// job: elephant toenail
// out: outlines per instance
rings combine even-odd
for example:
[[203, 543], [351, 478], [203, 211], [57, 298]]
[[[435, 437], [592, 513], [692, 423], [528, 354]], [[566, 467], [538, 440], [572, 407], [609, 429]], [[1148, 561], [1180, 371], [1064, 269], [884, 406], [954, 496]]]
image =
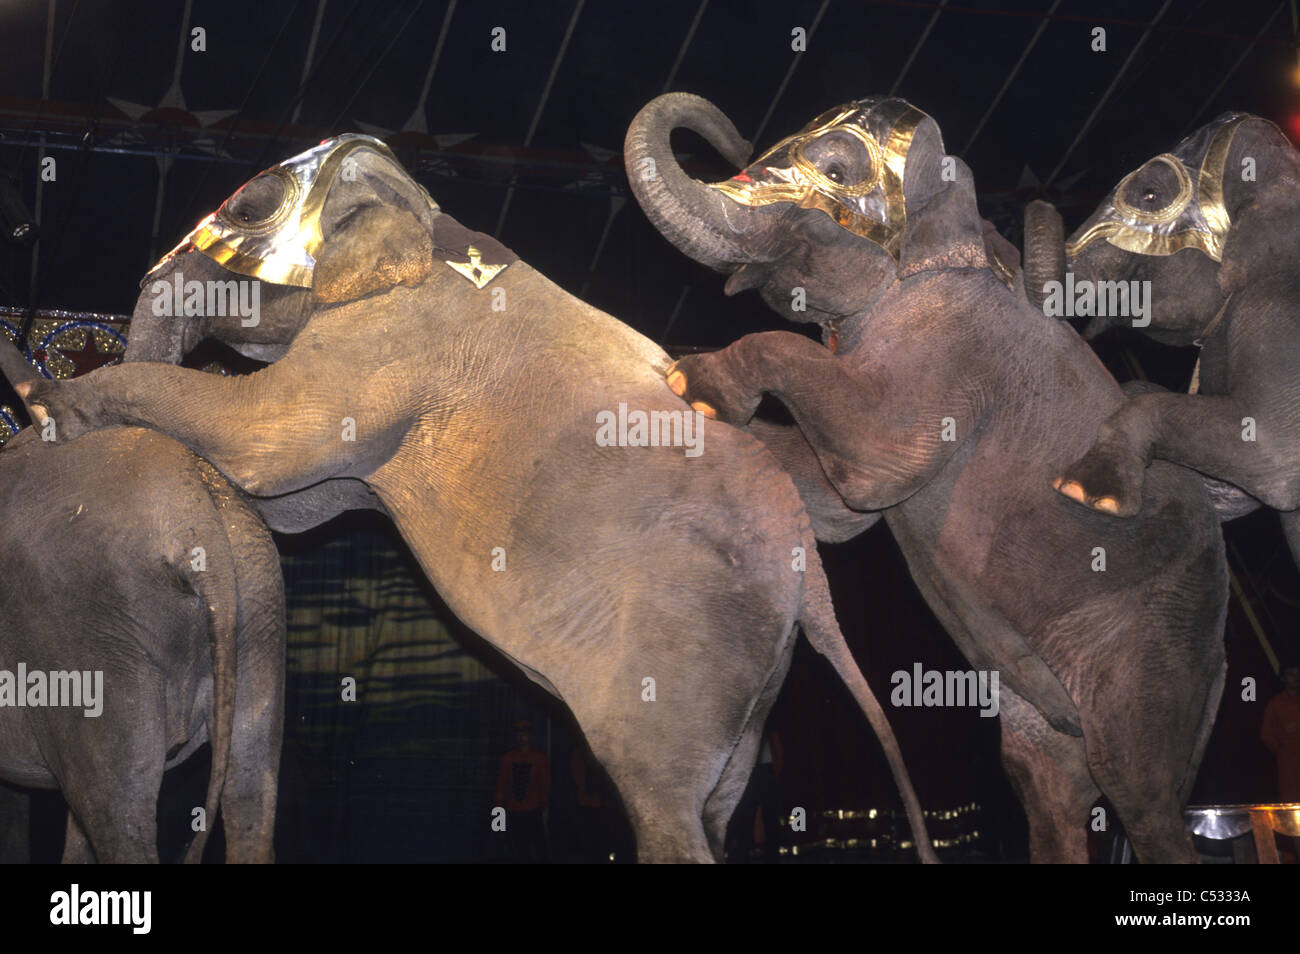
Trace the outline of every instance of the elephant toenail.
[[1056, 488], [1059, 492], [1070, 499], [1080, 503], [1085, 503], [1085, 495], [1082, 487], [1077, 481], [1067, 480], [1058, 480]]
[[670, 388], [676, 395], [680, 396], [684, 395], [686, 388], [686, 379], [685, 374], [677, 370], [671, 370], [667, 377], [667, 383]]
[[1098, 510], [1113, 515], [1118, 515], [1119, 507], [1117, 500], [1109, 496], [1104, 496], [1096, 500], [1093, 505]]
[[710, 405], [701, 401], [696, 401], [691, 404], [692, 408], [698, 412], [711, 419], [717, 419], [717, 411]]

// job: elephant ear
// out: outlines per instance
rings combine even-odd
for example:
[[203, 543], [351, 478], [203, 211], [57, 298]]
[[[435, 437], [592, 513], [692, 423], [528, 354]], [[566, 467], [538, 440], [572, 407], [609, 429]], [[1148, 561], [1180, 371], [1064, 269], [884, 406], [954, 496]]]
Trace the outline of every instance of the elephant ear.
[[1266, 120], [1255, 118], [1245, 121], [1236, 134], [1225, 167], [1222, 196], [1231, 221], [1216, 279], [1225, 295], [1241, 290], [1253, 276], [1259, 276], [1261, 268], [1274, 268], [1279, 261], [1294, 262], [1300, 252], [1300, 162], [1300, 156], [1276, 126]]
[[421, 187], [386, 157], [370, 149], [361, 149], [354, 153], [332, 184], [321, 215], [322, 242], [313, 273], [312, 298], [321, 303], [348, 302], [401, 285], [414, 287], [422, 284], [432, 270], [432, 225], [436, 210]]
[[1250, 282], [1280, 268], [1290, 269], [1300, 253], [1300, 196], [1296, 191], [1300, 184], [1294, 181], [1262, 188], [1256, 199], [1234, 213], [1216, 278], [1221, 290], [1227, 295], [1242, 290]]
[[904, 176], [906, 219], [902, 237], [899, 265], [900, 278], [926, 270], [950, 268], [988, 268], [982, 221], [978, 211], [972, 173], [960, 158], [945, 155], [939, 129], [933, 119], [927, 118], [918, 126], [908, 153]]

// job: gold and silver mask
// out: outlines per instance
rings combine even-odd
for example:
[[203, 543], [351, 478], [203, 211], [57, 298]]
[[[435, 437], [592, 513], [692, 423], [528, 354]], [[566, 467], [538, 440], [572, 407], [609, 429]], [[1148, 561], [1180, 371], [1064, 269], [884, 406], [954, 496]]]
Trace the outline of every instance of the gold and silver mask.
[[1161, 256], [1170, 255], [1184, 248], [1198, 248], [1216, 262], [1221, 261], [1230, 221], [1222, 196], [1225, 166], [1233, 138], [1240, 124], [1253, 116], [1243, 113], [1228, 113], [1184, 140], [1172, 152], [1158, 155], [1124, 178], [1065, 248], [1070, 259], [1092, 243], [1103, 239], [1115, 247], [1139, 254]]
[[736, 177], [710, 186], [737, 202], [751, 207], [791, 201], [801, 208], [822, 210], [844, 229], [878, 244], [897, 260], [906, 218], [903, 187], [906, 156], [918, 126], [928, 115], [898, 98], [871, 97], [826, 111], [797, 133], [776, 144]]
[[[244, 186], [204, 220], [152, 268], [141, 284], [176, 255], [194, 248], [231, 271], [276, 284], [311, 288], [315, 260], [322, 243], [320, 218], [331, 186], [338, 175], [345, 174], [347, 158], [359, 149], [370, 149], [398, 164], [388, 147], [378, 139], [360, 134], [347, 134], [328, 140], [263, 172]], [[248, 188], [267, 188], [268, 179], [279, 189], [279, 205], [259, 220], [250, 220], [246, 213], [235, 212], [236, 199]], [[431, 197], [427, 199], [432, 209], [438, 209]]]

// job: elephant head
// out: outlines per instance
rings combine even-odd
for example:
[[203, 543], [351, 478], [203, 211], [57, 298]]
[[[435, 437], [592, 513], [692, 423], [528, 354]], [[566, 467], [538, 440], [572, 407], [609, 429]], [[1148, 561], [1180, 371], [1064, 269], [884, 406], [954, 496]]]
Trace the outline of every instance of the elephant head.
[[[931, 117], [899, 98], [870, 97], [828, 110], [795, 134], [782, 140], [728, 181], [706, 184], [685, 174], [675, 160], [668, 140], [674, 128], [684, 127], [699, 133], [728, 159], [742, 165], [749, 148], [726, 117], [706, 99], [675, 92], [658, 98], [639, 111], [626, 136], [625, 155], [631, 187], [654, 225], [685, 254], [710, 267], [728, 273], [727, 294], [756, 287], [770, 306], [789, 320], [820, 323], [826, 343], [835, 344], [841, 319], [861, 312], [895, 278], [940, 265], [990, 267], [1010, 285], [1018, 262], [1012, 247], [979, 219], [969, 172], [958, 158], [945, 156], [939, 127]], [[944, 214], [922, 214], [943, 207]]]
[[[1150, 281], [1150, 325], [1144, 329], [1155, 339], [1173, 345], [1188, 345], [1202, 338], [1229, 295], [1276, 262], [1283, 245], [1291, 249], [1290, 261], [1300, 249], [1300, 232], [1294, 227], [1300, 207], [1300, 157], [1274, 124], [1250, 114], [1232, 112], [1223, 114], [1178, 144], [1172, 151], [1155, 156], [1124, 177], [1060, 250], [1060, 239], [1026, 228], [1026, 270], [1059, 280], [1061, 262], [1067, 262], [1075, 281]], [[1126, 320], [1119, 315], [1094, 316], [1084, 330], [1089, 339]]]
[[[354, 300], [400, 285], [420, 285], [432, 267], [432, 223], [438, 208], [422, 187], [410, 179], [386, 146], [372, 137], [349, 135], [329, 140], [254, 177], [207, 217], [145, 276], [133, 314], [125, 362], [177, 364], [203, 338], [212, 337], [248, 356], [268, 363], [280, 359], [317, 308]], [[385, 509], [375, 494], [360, 481], [342, 476], [280, 491], [256, 501], [257, 511], [273, 530], [291, 533], [305, 531], [348, 509]], [[44, 382], [16, 349], [0, 348], [0, 370], [24, 397]], [[43, 409], [28, 402], [33, 417], [44, 417]]]
[[257, 175], [208, 216], [145, 276], [133, 315], [126, 359], [176, 363], [204, 337], [214, 337], [248, 357], [268, 362], [280, 359], [318, 305], [354, 299], [395, 284], [418, 284], [430, 268], [430, 234], [437, 205], [402, 169], [387, 147], [372, 137], [350, 134], [325, 142]]

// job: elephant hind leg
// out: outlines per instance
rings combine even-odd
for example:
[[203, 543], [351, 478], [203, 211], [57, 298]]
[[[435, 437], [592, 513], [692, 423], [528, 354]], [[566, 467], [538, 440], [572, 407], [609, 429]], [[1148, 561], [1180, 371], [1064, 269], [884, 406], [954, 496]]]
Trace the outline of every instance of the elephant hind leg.
[[[1146, 698], [1134, 699], [1119, 692], [1102, 692], [1090, 709], [1101, 714], [1087, 721], [1086, 746], [1090, 773], [1118, 813], [1140, 863], [1197, 863], [1200, 859], [1183, 821], [1181, 794], [1195, 778], [1196, 762], [1204, 720], [1213, 720], [1219, 698], [1213, 698], [1203, 713], [1190, 705], [1191, 700], [1177, 697], [1191, 676], [1178, 674], [1166, 677], [1170, 684], [1148, 686]], [[1135, 713], [1139, 719], [1117, 717], [1126, 711]], [[1197, 694], [1196, 703], [1207, 701], [1202, 694]]]
[[62, 857], [62, 864], [87, 864], [94, 863], [95, 859], [88, 836], [73, 811], [69, 809], [67, 813], [67, 820], [64, 847]]
[[[730, 754], [718, 782], [706, 801], [703, 820], [707, 837], [715, 859], [721, 860], [724, 856], [726, 832], [730, 821], [748, 785], [760, 747], [767, 719], [783, 685], [790, 666], [796, 641], [792, 632], [787, 635], [785, 649], [778, 663], [772, 671], [756, 702], [737, 744]], [[767, 837], [776, 837], [774, 832]]]
[[684, 745], [650, 741], [659, 734], [636, 735], [636, 744], [629, 746], [628, 739], [607, 734], [600, 725], [587, 725], [584, 729], [591, 752], [605, 769], [619, 794], [635, 837], [638, 863], [710, 863], [715, 861], [701, 819], [707, 788]]
[[[74, 781], [64, 789], [69, 805], [69, 817], [63, 859], [64, 863], [86, 863], [94, 859], [106, 864], [141, 863], [157, 864], [157, 801], [162, 779], [162, 758], [159, 754], [155, 771], [123, 772], [115, 785], [92, 779]], [[96, 789], [88, 789], [86, 785], [97, 785]]]
[[1289, 511], [1279, 511], [1279, 517], [1295, 567], [1300, 570], [1300, 510], [1293, 510]]
[[1141, 796], [1116, 798], [1107, 792], [1124, 822], [1125, 830], [1139, 861], [1145, 864], [1199, 863], [1200, 858], [1182, 820], [1182, 807], [1175, 792], [1171, 789], [1148, 797]]
[[674, 780], [665, 778], [653, 786], [619, 785], [637, 841], [637, 861], [641, 864], [688, 863], [714, 863], [716, 859], [707, 838], [698, 812], [683, 807], [679, 798], [674, 795]]
[[227, 774], [221, 800], [227, 863], [274, 863], [274, 831], [283, 730], [285, 637], [284, 595], [277, 553], [269, 535], [253, 525], [254, 517], [241, 508], [227, 515], [228, 520], [243, 522], [242, 529], [236, 523], [228, 531], [236, 557], [235, 568], [239, 583], [238, 645], [236, 707]]
[[70, 816], [64, 860], [89, 861], [83, 841], [88, 840], [93, 857], [101, 864], [158, 863], [157, 810], [164, 769], [166, 709], [165, 692], [161, 685], [118, 670], [105, 672], [104, 685], [116, 687], [116, 693], [106, 696], [100, 718], [84, 718], [79, 709], [57, 709], [57, 721], [48, 721], [44, 737], [50, 741], [54, 774], [68, 806]]
[[1034, 706], [1004, 686], [1000, 689], [1001, 755], [1004, 769], [1023, 805], [1030, 825], [1030, 857], [1034, 863], [1088, 863], [1087, 828], [1090, 808], [1100, 793], [1090, 776], [1082, 740], [1054, 730]]

